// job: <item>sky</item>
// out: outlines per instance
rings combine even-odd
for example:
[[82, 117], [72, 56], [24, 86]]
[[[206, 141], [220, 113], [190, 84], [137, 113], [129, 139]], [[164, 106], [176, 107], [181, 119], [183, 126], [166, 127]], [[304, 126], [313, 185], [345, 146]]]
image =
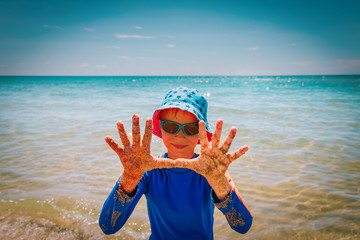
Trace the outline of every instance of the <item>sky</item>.
[[229, 0], [180, 0], [153, 1], [147, 0], [88, 1], [22, 0], [0, 0], [0, 75], [66, 75], [104, 76], [133, 75], [139, 76], [176, 75], [315, 75], [338, 74], [360, 74], [360, 0], [272, 0], [239, 0], [235, 1]]

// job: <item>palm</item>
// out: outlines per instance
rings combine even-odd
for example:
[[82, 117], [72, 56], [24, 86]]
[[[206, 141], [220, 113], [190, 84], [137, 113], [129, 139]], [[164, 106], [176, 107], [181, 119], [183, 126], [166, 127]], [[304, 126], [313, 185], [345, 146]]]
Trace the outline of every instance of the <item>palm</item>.
[[124, 169], [125, 173], [135, 178], [140, 178], [147, 171], [151, 170], [155, 168], [166, 168], [173, 167], [173, 161], [168, 159], [164, 159], [154, 158], [151, 154], [150, 147], [151, 143], [152, 129], [152, 119], [146, 119], [146, 125], [144, 135], [141, 142], [139, 121], [139, 117], [134, 114], [133, 119], [132, 133], [133, 139], [132, 145], [129, 139], [125, 130], [123, 122], [118, 122], [117, 125], [118, 130], [123, 147], [120, 146], [115, 140], [110, 137], [106, 137], [105, 139], [109, 146], [116, 152], [119, 157]]
[[223, 122], [218, 119], [212, 141], [211, 148], [206, 136], [205, 124], [202, 120], [199, 124], [200, 132], [201, 153], [199, 157], [195, 159], [191, 160], [181, 159], [177, 160], [175, 164], [179, 167], [183, 167], [191, 169], [202, 175], [209, 181], [214, 181], [227, 175], [227, 171], [230, 164], [242, 155], [248, 150], [248, 146], [243, 146], [236, 151], [230, 154], [227, 153], [236, 134], [236, 129], [232, 128], [229, 133], [223, 144], [219, 147], [220, 140]]

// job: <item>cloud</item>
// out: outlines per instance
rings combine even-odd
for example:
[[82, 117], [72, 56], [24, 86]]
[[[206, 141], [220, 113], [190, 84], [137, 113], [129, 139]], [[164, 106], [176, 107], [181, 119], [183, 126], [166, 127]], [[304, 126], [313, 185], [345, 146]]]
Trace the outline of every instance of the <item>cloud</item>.
[[91, 28], [86, 28], [88, 27], [84, 28], [84, 30], [90, 32], [94, 32], [95, 30]]
[[140, 26], [135, 26], [135, 29], [144, 29]]
[[353, 66], [360, 66], [360, 59], [338, 59], [336, 62], [339, 64], [343, 64]]
[[298, 65], [304, 66], [307, 65], [314, 65], [319, 64], [319, 62], [313, 61], [299, 61], [295, 63]]
[[255, 47], [246, 48], [246, 50], [251, 51], [255, 51], [260, 49], [260, 47], [258, 46], [253, 46]]
[[291, 43], [290, 46], [294, 46], [292, 47], [296, 46], [296, 43]]
[[169, 44], [165, 47], [172, 48], [176, 46], [173, 44]]
[[117, 58], [124, 59], [129, 59], [129, 56], [117, 56]]
[[134, 38], [137, 39], [150, 39], [155, 38], [154, 36], [150, 36], [138, 35], [129, 35], [119, 34], [115, 34], [115, 37], [122, 39]]
[[106, 68], [106, 65], [104, 64], [99, 64], [101, 65], [96, 65], [97, 68]]
[[89, 65], [85, 63], [82, 64], [77, 67], [87, 68]]
[[43, 25], [44, 28], [57, 29], [62, 29], [62, 27], [60, 26], [55, 26], [47, 25]]

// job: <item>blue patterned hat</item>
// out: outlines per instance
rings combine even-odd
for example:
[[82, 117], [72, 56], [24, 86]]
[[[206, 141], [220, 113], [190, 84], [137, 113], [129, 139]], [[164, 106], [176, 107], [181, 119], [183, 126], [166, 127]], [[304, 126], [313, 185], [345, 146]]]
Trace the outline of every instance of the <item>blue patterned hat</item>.
[[191, 113], [195, 115], [199, 121], [203, 120], [206, 124], [207, 136], [210, 142], [212, 138], [212, 131], [208, 123], [207, 118], [207, 107], [208, 105], [206, 99], [202, 96], [198, 90], [184, 87], [180, 87], [171, 90], [167, 93], [160, 107], [154, 112], [153, 119], [153, 134], [161, 138], [162, 138], [161, 128], [158, 120], [160, 112], [165, 109], [177, 108]]

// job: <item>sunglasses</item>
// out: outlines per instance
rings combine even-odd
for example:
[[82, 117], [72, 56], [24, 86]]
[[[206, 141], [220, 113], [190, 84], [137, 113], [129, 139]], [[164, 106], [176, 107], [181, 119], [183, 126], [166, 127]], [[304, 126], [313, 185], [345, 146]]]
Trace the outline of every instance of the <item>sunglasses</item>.
[[179, 124], [179, 123], [168, 120], [161, 120], [160, 123], [161, 126], [164, 131], [170, 134], [176, 134], [182, 129], [184, 134], [187, 136], [193, 136], [199, 133], [199, 125], [197, 122], [184, 124]]

